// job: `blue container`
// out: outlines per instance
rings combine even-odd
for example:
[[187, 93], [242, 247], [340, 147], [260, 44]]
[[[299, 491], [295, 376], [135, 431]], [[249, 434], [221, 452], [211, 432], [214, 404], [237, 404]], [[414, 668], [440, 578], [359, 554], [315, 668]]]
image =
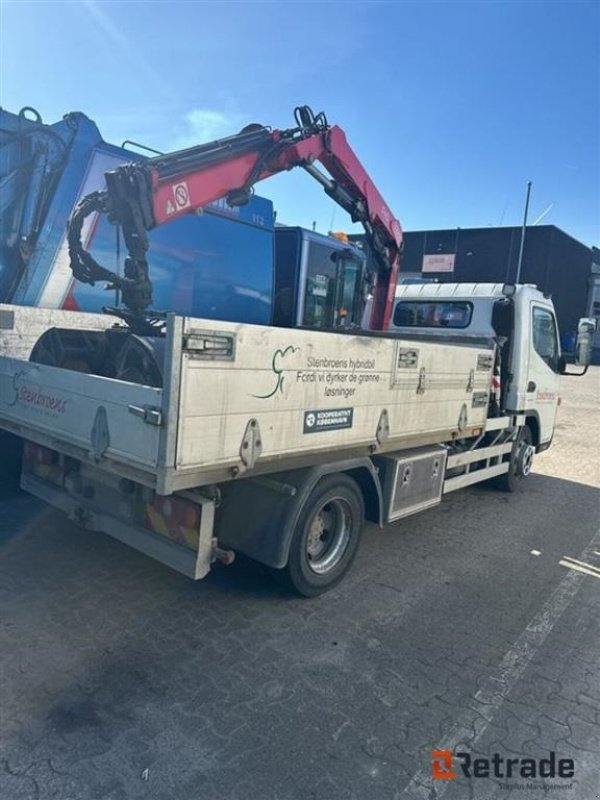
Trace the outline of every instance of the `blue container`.
[[561, 349], [564, 354], [571, 354], [575, 352], [576, 337], [576, 333], [562, 334], [560, 338], [561, 345]]
[[[115, 293], [75, 281], [70, 270], [65, 235], [67, 222], [76, 203], [89, 192], [104, 189], [104, 173], [123, 163], [142, 160], [139, 154], [104, 142], [95, 124], [81, 113], [70, 114], [54, 125], [44, 125], [31, 114], [13, 114], [0, 109], [0, 180], [3, 188], [0, 200], [0, 302], [98, 312], [104, 305], [117, 305]], [[254, 195], [246, 206], [232, 210], [221, 200], [206, 208], [203, 214], [183, 217], [150, 232], [149, 265], [154, 288], [153, 308], [201, 317], [264, 324], [271, 321], [274, 274], [273, 208], [270, 201]], [[89, 218], [83, 231], [84, 244], [103, 266], [122, 275], [126, 248], [117, 239], [117, 229], [104, 218]]]

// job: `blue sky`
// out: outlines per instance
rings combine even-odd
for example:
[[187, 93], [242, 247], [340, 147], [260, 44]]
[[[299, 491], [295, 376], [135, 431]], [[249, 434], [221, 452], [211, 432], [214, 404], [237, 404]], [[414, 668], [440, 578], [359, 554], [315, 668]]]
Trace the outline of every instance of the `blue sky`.
[[[216, 3], [89, 0], [62, 2], [1, 0], [0, 104], [11, 111], [33, 104], [48, 122], [79, 109], [96, 121], [105, 139], [118, 144], [127, 137], [166, 150], [231, 133], [252, 120], [284, 128], [292, 123], [292, 107], [306, 102], [344, 128], [349, 140], [405, 229], [521, 224], [526, 182], [533, 181], [530, 223], [551, 206], [543, 221], [555, 224], [588, 244], [599, 244], [600, 2], [442, 2]], [[350, 229], [345, 213], [326, 198], [308, 176], [300, 171], [264, 182], [258, 191], [273, 199], [281, 221], [309, 226], [315, 221], [319, 230]]]

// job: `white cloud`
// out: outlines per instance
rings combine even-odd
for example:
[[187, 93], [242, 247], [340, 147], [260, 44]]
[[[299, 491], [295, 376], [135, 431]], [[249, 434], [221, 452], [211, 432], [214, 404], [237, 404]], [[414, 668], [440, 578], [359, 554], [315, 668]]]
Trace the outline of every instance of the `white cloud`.
[[176, 133], [171, 145], [173, 150], [182, 149], [237, 133], [244, 124], [244, 118], [238, 113], [232, 113], [210, 109], [194, 109], [185, 115], [185, 119], [180, 131]]

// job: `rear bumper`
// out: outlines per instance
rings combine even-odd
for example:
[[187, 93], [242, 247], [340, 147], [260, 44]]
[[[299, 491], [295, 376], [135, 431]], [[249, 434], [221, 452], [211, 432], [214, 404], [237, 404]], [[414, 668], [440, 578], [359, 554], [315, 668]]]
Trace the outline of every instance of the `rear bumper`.
[[202, 504], [202, 508], [197, 551], [182, 545], [169, 538], [137, 525], [126, 522], [112, 515], [94, 508], [81, 497], [72, 495], [63, 488], [52, 484], [28, 472], [23, 472], [21, 476], [21, 487], [31, 494], [63, 512], [72, 520], [86, 529], [103, 532], [179, 572], [193, 579], [201, 579], [209, 572], [213, 554], [213, 538], [214, 504], [209, 501]]

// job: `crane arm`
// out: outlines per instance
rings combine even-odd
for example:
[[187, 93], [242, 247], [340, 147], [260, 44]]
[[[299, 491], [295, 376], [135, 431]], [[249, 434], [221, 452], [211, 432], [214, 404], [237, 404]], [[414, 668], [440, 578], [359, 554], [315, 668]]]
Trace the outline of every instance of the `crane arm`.
[[[353, 221], [362, 224], [376, 263], [376, 276], [371, 327], [384, 330], [389, 322], [395, 291], [403, 231], [338, 126], [330, 126], [322, 113], [314, 116], [307, 106], [296, 108], [296, 127], [286, 130], [275, 130], [259, 125], [249, 125], [236, 135], [138, 163], [127, 164], [106, 173], [107, 190], [86, 196], [74, 211], [67, 228], [71, 268], [76, 278], [87, 283], [104, 280], [122, 291], [124, 303], [136, 314], [142, 315], [153, 299], [146, 255], [149, 246], [147, 232], [182, 215], [200, 211], [211, 202], [223, 198], [233, 207], [247, 202], [256, 183], [278, 173], [300, 166], [321, 183], [326, 193], [349, 213]], [[106, 213], [112, 222], [121, 225], [128, 253], [123, 277], [97, 264], [82, 242], [83, 223], [89, 214]], [[320, 162], [330, 175], [320, 172], [314, 162]]]

